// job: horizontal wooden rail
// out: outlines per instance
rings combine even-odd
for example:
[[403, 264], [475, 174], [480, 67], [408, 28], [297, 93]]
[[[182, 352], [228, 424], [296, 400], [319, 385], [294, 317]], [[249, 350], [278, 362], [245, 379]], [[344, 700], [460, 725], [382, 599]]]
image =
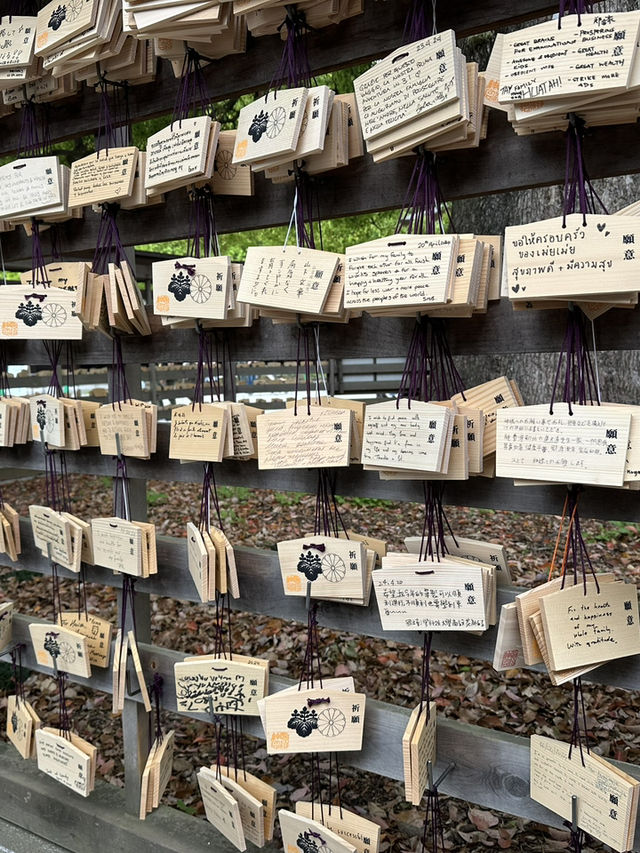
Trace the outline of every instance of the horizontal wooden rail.
[[[368, 0], [361, 15], [311, 33], [308, 40], [311, 70], [315, 74], [366, 62], [385, 55], [401, 45], [408, 3]], [[222, 101], [249, 92], [264, 90], [269, 84], [278, 67], [283, 45], [280, 37], [275, 35], [254, 39], [249, 35], [246, 54], [228, 56], [205, 67], [204, 73], [211, 101]], [[452, 0], [438, 8], [437, 24], [440, 30], [455, 28], [458, 38], [492, 29], [501, 29], [508, 25], [557, 12], [557, 6], [547, 0], [521, 0], [516, 5], [509, 0], [486, 0], [481, 7], [462, 0]], [[84, 87], [79, 96], [50, 105], [50, 134], [53, 141], [95, 132], [99, 117], [98, 97], [93, 89]], [[167, 62], [160, 62], [157, 79], [153, 83], [129, 88], [129, 111], [134, 123], [172, 112], [177, 95], [178, 83]], [[21, 112], [17, 112], [3, 119], [0, 140], [0, 156], [16, 152], [20, 134]]]
[[[474, 477], [467, 481], [447, 483], [445, 498], [446, 504], [537, 513], [561, 512], [566, 490], [563, 485], [516, 487], [511, 480]], [[261, 471], [255, 461], [243, 462], [226, 460], [216, 466], [216, 480], [219, 485], [242, 486], [254, 489], [271, 489], [315, 493], [317, 486], [317, 471], [313, 469]], [[344, 496], [355, 496], [423, 503], [423, 486], [419, 480], [380, 480], [376, 472], [364, 471], [361, 466], [352, 465], [344, 469], [336, 469], [336, 494]], [[131, 477], [160, 479], [183, 482], [202, 482], [202, 467], [201, 463], [184, 463], [168, 459], [169, 423], [159, 423], [158, 428], [158, 453], [150, 460], [128, 459], [128, 470]], [[585, 517], [637, 521], [640, 507], [640, 493], [616, 489], [588, 487], [581, 498], [581, 514]], [[108, 476], [113, 474], [114, 463], [111, 457], [101, 455], [96, 447], [66, 453], [68, 472]], [[0, 448], [0, 466], [43, 472], [44, 465], [41, 445], [37, 442], [10, 448]]]
[[[506, 299], [490, 305], [487, 314], [465, 319], [451, 319], [446, 322], [448, 339], [453, 355], [487, 355], [496, 356], [535, 352], [558, 352], [565, 334], [566, 311], [514, 311]], [[320, 347], [323, 358], [370, 358], [373, 352], [378, 357], [405, 357], [416, 321], [410, 318], [381, 318], [365, 316], [350, 321], [347, 334], [343, 325], [320, 324]], [[225, 330], [232, 358], [235, 362], [296, 360], [297, 330], [295, 324], [274, 326], [270, 320], [263, 319], [250, 328]], [[196, 362], [198, 356], [198, 338], [193, 329], [160, 329], [156, 318], [151, 316], [155, 334], [147, 337], [128, 336], [122, 337], [122, 351], [126, 363]], [[637, 349], [640, 329], [640, 313], [636, 310], [616, 310], [595, 323], [598, 351]], [[74, 344], [75, 365], [111, 365], [112, 343], [101, 334], [85, 332], [82, 340]], [[42, 366], [48, 362], [43, 347], [34, 341], [6, 341], [8, 363]]]
[[[241, 598], [231, 602], [234, 609], [302, 623], [307, 619], [304, 599], [284, 595], [276, 551], [237, 547], [235, 551], [241, 585]], [[187, 601], [200, 602], [188, 571], [185, 539], [158, 536], [159, 571], [157, 575], [136, 582], [136, 588], [141, 592]], [[383, 631], [373, 590], [369, 607], [358, 607], [323, 601], [318, 603], [318, 621], [323, 627], [417, 646], [423, 645], [423, 633], [412, 631]], [[495, 626], [477, 637], [464, 632], [435, 632], [433, 646], [444, 652], [463, 655], [489, 662], [493, 660], [497, 631]], [[585, 681], [632, 690], [640, 689], [640, 657], [634, 656], [602, 666], [584, 677]], [[24, 518], [21, 523], [23, 548], [19, 568], [43, 574], [50, 574], [50, 564], [33, 545], [30, 523]], [[117, 587], [122, 585], [122, 577], [102, 567], [87, 567], [87, 581]], [[502, 605], [511, 602], [522, 589], [513, 587], [498, 589], [498, 612]], [[78, 577], [59, 567], [60, 576], [68, 578]], [[541, 671], [541, 666], [529, 667]]]
[[[440, 787], [443, 793], [512, 814], [556, 826], [562, 825], [558, 817], [529, 799], [529, 745], [527, 739], [440, 717], [437, 730], [437, 749], [442, 764], [452, 761], [457, 765]], [[344, 764], [398, 780], [403, 780], [402, 753], [402, 738], [409, 716], [408, 709], [369, 699], [367, 701], [364, 744], [362, 752], [344, 753], [342, 759]], [[140, 644], [144, 673], [158, 673], [163, 679], [163, 708], [176, 712], [174, 664], [184, 659], [184, 654], [162, 648]], [[42, 620], [20, 614], [14, 617], [14, 638], [27, 644], [22, 664], [30, 669], [51, 674], [51, 670], [37, 663], [29, 639], [28, 624]], [[91, 679], [71, 678], [75, 682], [110, 694], [112, 686], [111, 672], [94, 668]], [[262, 728], [258, 718], [245, 718], [244, 730], [248, 734], [262, 739]], [[270, 693], [296, 683], [288, 679], [270, 676]], [[618, 766], [635, 778], [640, 778], [640, 766], [615, 762]], [[183, 715], [207, 722], [207, 714], [188, 713]]]

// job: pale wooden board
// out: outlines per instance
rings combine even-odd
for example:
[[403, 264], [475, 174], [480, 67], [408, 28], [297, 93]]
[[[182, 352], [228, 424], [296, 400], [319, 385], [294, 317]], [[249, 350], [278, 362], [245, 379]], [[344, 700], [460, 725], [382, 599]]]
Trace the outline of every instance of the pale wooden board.
[[169, 458], [185, 460], [219, 462], [223, 459], [224, 442], [228, 426], [229, 414], [223, 407], [208, 403], [181, 406], [173, 409], [171, 413], [171, 424]]
[[265, 841], [270, 841], [273, 837], [276, 809], [277, 792], [274, 787], [245, 770], [239, 770], [234, 767], [221, 766], [220, 771], [222, 775], [230, 778], [253, 797], [260, 801], [263, 807], [264, 833]]
[[325, 303], [340, 260], [340, 254], [291, 246], [248, 247], [237, 296], [238, 301], [260, 306], [277, 308], [298, 313], [321, 313]]
[[[362, 747], [365, 713], [366, 695], [358, 693], [343, 693], [323, 688], [303, 689], [291, 692], [271, 695], [264, 701], [265, 715], [265, 731], [268, 754], [325, 751], [359, 751]], [[323, 701], [314, 705], [315, 700]]]
[[144, 458], [149, 458], [149, 438], [144, 413], [138, 406], [128, 402], [119, 402], [100, 406], [95, 412], [95, 418], [100, 444], [100, 453], [113, 456], [117, 455], [116, 433], [119, 437], [120, 451], [123, 455]]
[[174, 671], [175, 675], [177, 704], [178, 710], [187, 712], [194, 711], [208, 713], [210, 696], [213, 700], [214, 714], [258, 715], [257, 701], [263, 698], [265, 688], [264, 667], [242, 661], [208, 657], [207, 659], [184, 660], [175, 664]]
[[531, 223], [525, 226], [510, 226], [505, 229], [505, 259], [506, 277], [509, 299], [524, 300], [554, 298], [590, 298], [611, 294], [637, 293], [640, 268], [640, 229], [634, 217], [618, 216], [570, 214], [566, 219], [566, 229], [562, 217]]
[[[572, 758], [568, 758], [569, 744], [534, 734], [531, 738], [531, 771], [530, 794], [532, 798], [563, 818], [571, 820], [571, 797], [575, 794], [578, 798], [577, 818], [578, 826], [586, 831], [591, 836], [608, 844], [616, 851], [627, 851], [633, 844], [633, 837], [629, 838], [631, 828], [632, 802], [634, 791], [640, 783], [627, 777], [623, 777], [619, 771], [601, 757], [583, 750], [582, 761], [579, 749], [573, 749]], [[612, 795], [618, 803], [613, 806]]]
[[435, 768], [436, 758], [436, 703], [432, 701], [429, 705], [429, 711], [427, 715], [427, 703], [423, 705], [422, 714], [418, 705], [418, 713], [409, 745], [412, 780], [411, 788], [413, 805], [419, 806], [423, 795], [428, 787], [428, 762], [430, 761]]
[[[456, 535], [445, 534], [444, 541], [448, 554], [454, 557], [460, 557], [482, 563], [494, 565], [496, 569], [496, 575], [498, 586], [510, 586], [512, 579], [510, 570], [505, 553], [505, 546], [498, 543], [473, 539]], [[419, 554], [423, 537], [406, 537], [404, 541], [405, 546], [410, 553]]]
[[225, 319], [227, 310], [231, 275], [230, 258], [224, 256], [208, 258], [181, 258], [164, 261], [157, 261], [152, 264], [154, 307], [155, 314], [202, 319]]
[[5, 732], [8, 739], [24, 759], [30, 758], [33, 746], [33, 736], [34, 722], [23, 701], [15, 695], [7, 696], [6, 714], [6, 728]]
[[149, 695], [138, 648], [135, 633], [132, 629], [128, 633], [128, 648], [132, 658], [141, 697], [145, 710], [149, 713], [152, 709]]
[[214, 772], [202, 766], [197, 775], [201, 795], [207, 819], [221, 834], [235, 845], [237, 849], [242, 851], [246, 848], [238, 804], [235, 799], [228, 794], [221, 783], [217, 781]]
[[209, 116], [200, 116], [176, 121], [149, 137], [147, 141], [147, 153], [145, 173], [145, 189], [161, 188], [166, 185], [179, 186], [190, 183], [199, 177], [206, 176], [207, 155], [211, 138], [214, 152], [220, 127], [219, 122], [213, 122]]
[[636, 48], [640, 26], [640, 16], [636, 11], [603, 16], [599, 14], [582, 15], [580, 21], [574, 16], [565, 17], [560, 28], [554, 20], [504, 35], [501, 46], [500, 81], [498, 99], [501, 103], [548, 98], [561, 98], [593, 92], [617, 92], [626, 89]]
[[306, 849], [314, 850], [314, 843], [317, 849], [328, 851], [332, 853], [356, 853], [357, 848], [348, 841], [332, 831], [321, 822], [284, 809], [279, 809], [278, 816], [282, 837], [283, 850], [287, 853], [297, 853], [301, 850]]
[[72, 542], [70, 522], [55, 511], [43, 506], [31, 505], [28, 510], [35, 544], [45, 556], [49, 556], [50, 548], [50, 559], [69, 568], [72, 561]]
[[461, 407], [470, 406], [481, 411], [484, 417], [483, 442], [483, 453], [485, 457], [495, 452], [496, 446], [496, 413], [499, 408], [513, 407], [520, 405], [510, 380], [503, 376], [474, 387], [452, 397], [452, 401]]
[[305, 87], [271, 91], [265, 96], [241, 108], [238, 119], [238, 124], [233, 159], [233, 163], [251, 163], [295, 152], [302, 123], [308, 92]]
[[362, 543], [334, 537], [311, 534], [305, 538], [278, 542], [277, 546], [284, 591], [286, 595], [306, 596], [309, 583], [311, 596], [319, 595], [326, 599], [350, 597], [363, 598], [366, 569], [366, 549]]
[[257, 417], [258, 455], [259, 469], [268, 470], [283, 468], [336, 467], [349, 466], [351, 423], [353, 414], [350, 410], [334, 409], [312, 406], [308, 415], [306, 404], [299, 404], [297, 417], [292, 410], [265, 413]]
[[13, 614], [14, 608], [13, 602], [7, 601], [0, 604], [0, 652], [4, 650], [11, 642], [12, 636]]
[[133, 146], [130, 147], [104, 149], [80, 159], [72, 162], [68, 202], [69, 207], [77, 207], [114, 201], [129, 197], [132, 192], [138, 153], [138, 149]]
[[501, 609], [493, 661], [493, 668], [497, 671], [501, 671], [523, 667], [525, 662], [523, 649], [518, 620], [518, 616], [515, 602], [502, 605]]
[[483, 568], [454, 562], [419, 561], [412, 555], [402, 555], [402, 564], [397, 560], [395, 555], [388, 555], [383, 561], [383, 567], [372, 574], [381, 622], [383, 630], [429, 630], [444, 631], [485, 630], [488, 625], [484, 599]]
[[359, 309], [378, 307], [388, 308], [447, 304], [449, 296], [451, 275], [455, 264], [459, 241], [457, 235], [413, 235], [400, 234], [346, 247], [344, 304], [346, 308]]
[[638, 615], [638, 598], [635, 586], [619, 582], [604, 584], [598, 593], [594, 579], [589, 579], [585, 591], [581, 582], [540, 599], [540, 608], [550, 660], [554, 670], [562, 670], [628, 656], [640, 652], [640, 625]]
[[386, 402], [368, 405], [365, 412], [362, 454], [362, 463], [368, 466], [439, 472], [442, 466], [448, 432], [453, 416], [449, 409], [437, 405], [415, 401], [410, 403], [404, 399], [397, 402]]
[[598, 664], [572, 668], [559, 671], [554, 669], [550, 658], [540, 611], [529, 616], [529, 622], [541, 653], [544, 663], [547, 668], [550, 680], [554, 686], [558, 686], [574, 679], [582, 677], [597, 668]]
[[91, 613], [86, 614], [82, 611], [69, 610], [61, 612], [57, 617], [60, 625], [86, 637], [90, 665], [106, 668], [109, 664], [113, 626], [110, 622]]
[[60, 399], [48, 394], [42, 394], [29, 398], [30, 409], [31, 437], [33, 441], [44, 441], [55, 446], [63, 446], [65, 442], [63, 405]]
[[189, 572], [192, 578], [201, 601], [206, 603], [209, 599], [208, 594], [208, 580], [209, 564], [208, 553], [201, 532], [195, 524], [189, 522], [187, 525], [187, 556]]
[[530, 480], [601, 485], [622, 487], [626, 471], [626, 456], [632, 416], [624, 410], [602, 406], [572, 406], [570, 415], [568, 404], [555, 402], [551, 416], [547, 405], [528, 406], [512, 410], [501, 409], [497, 412], [496, 435], [496, 476]]
[[457, 97], [456, 85], [457, 79], [455, 64], [455, 34], [451, 29], [399, 48], [359, 77], [354, 80], [354, 90], [364, 139], [368, 140], [380, 135], [395, 126], [401, 125], [447, 104]]
[[0, 218], [7, 219], [37, 212], [60, 212], [63, 208], [62, 184], [60, 178], [59, 164], [57, 156], [48, 156], [14, 160], [0, 167]]
[[222, 786], [237, 802], [244, 835], [245, 839], [251, 842], [258, 847], [263, 847], [265, 843], [265, 825], [264, 808], [261, 802], [252, 795], [227, 772], [221, 774], [219, 781]]
[[38, 729], [35, 734], [38, 768], [41, 772], [45, 773], [82, 796], [88, 796], [91, 791], [91, 758], [77, 746], [69, 740], [52, 729]]
[[25, 288], [18, 285], [2, 285], [0, 289], [0, 340], [81, 340], [83, 328], [79, 319], [76, 315], [77, 303], [75, 292], [58, 288], [37, 289]]
[[[54, 657], [51, 653], [53, 650], [58, 670], [84, 678], [91, 678], [91, 669], [86, 637], [69, 629], [51, 623], [31, 623], [29, 627], [29, 633], [33, 647], [35, 656], [39, 664], [54, 669]], [[53, 644], [51, 651], [44, 645], [48, 646]]]
[[5, 15], [0, 20], [0, 38], [2, 38], [2, 46], [0, 50], [0, 69], [7, 69], [26, 68], [32, 63], [36, 33], [36, 24], [37, 20], [35, 16], [27, 16]]
[[236, 139], [237, 130], [226, 130], [220, 132], [216, 152], [213, 175], [211, 184], [214, 194], [223, 195], [252, 196], [254, 192], [254, 183], [253, 172], [249, 164], [236, 164], [232, 163]]
[[96, 565], [111, 569], [115, 571], [136, 576], [142, 576], [142, 530], [127, 520], [114, 517], [92, 519], [91, 523], [94, 548], [94, 557]]

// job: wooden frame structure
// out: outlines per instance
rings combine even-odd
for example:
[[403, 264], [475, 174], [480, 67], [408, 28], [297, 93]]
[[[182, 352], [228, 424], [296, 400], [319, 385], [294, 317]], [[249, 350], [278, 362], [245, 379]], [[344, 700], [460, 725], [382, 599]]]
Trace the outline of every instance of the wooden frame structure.
[[[141, 771], [146, 757], [148, 719], [138, 697], [127, 698], [123, 718], [126, 787], [123, 791], [102, 784], [86, 802], [13, 757], [9, 747], [0, 748], [1, 816], [79, 852], [98, 848], [108, 830], [111, 845], [138, 851], [231, 850], [210, 825], [162, 807], [143, 823], [137, 820]], [[442, 785], [443, 792], [481, 805], [558, 826], [560, 819], [528, 798], [529, 753], [528, 740], [449, 720], [438, 722], [438, 751], [442, 760], [454, 759], [458, 765]], [[442, 154], [441, 180], [446, 198], [452, 199], [561, 182], [564, 178], [564, 142], [560, 133], [518, 138], [500, 113], [491, 115], [488, 141], [478, 149]], [[453, 355], [558, 351], [564, 331], [562, 312], [514, 312], [506, 300], [483, 315], [447, 322]], [[406, 3], [365, 0], [365, 14], [310, 36], [310, 58], [315, 72], [348, 65], [386, 55], [401, 42]], [[351, 167], [317, 178], [321, 210], [334, 217], [399, 207], [412, 165], [410, 157], [374, 166], [368, 156]], [[149, 594], [196, 602], [197, 595], [186, 566], [186, 540], [158, 537], [159, 574], [136, 584], [137, 629], [145, 671], [163, 675], [165, 708], [175, 711], [173, 663], [183, 655], [150, 645]], [[348, 337], [342, 327], [324, 326], [321, 332], [322, 358], [403, 356], [413, 328], [410, 320], [364, 317], [351, 323]], [[242, 596], [239, 608], [305, 622], [304, 600], [283, 597], [276, 553], [239, 547], [237, 553]], [[367, 707], [365, 750], [350, 756], [351, 765], [398, 779], [403, 778], [401, 740], [409, 711], [372, 700]], [[516, 488], [508, 481], [477, 479], [448, 485], [446, 497], [449, 503], [532, 512], [559, 512], [563, 486]], [[275, 35], [250, 42], [247, 54], [212, 63], [206, 70], [212, 96], [219, 100], [264, 86], [279, 57], [281, 42]], [[555, 11], [554, 4], [540, 0], [487, 0], [482, 5], [452, 0], [439, 11], [439, 28], [453, 27], [459, 36], [495, 29]], [[259, 181], [254, 199], [219, 198], [215, 206], [221, 231], [239, 231], [287, 223], [290, 211], [290, 188]], [[151, 338], [124, 338], [123, 349], [132, 396], [139, 396], [141, 364], [166, 361], [193, 362], [198, 344], [193, 331], [163, 329], [155, 322]], [[125, 245], [184, 237], [189, 219], [185, 192], [170, 193], [165, 206], [122, 213], [118, 220]], [[637, 125], [594, 129], [588, 151], [591, 178], [640, 172]], [[129, 460], [132, 483], [132, 518], [146, 519], [146, 477], [199, 483], [202, 466], [167, 460], [168, 424], [160, 424], [157, 454], [149, 461]], [[228, 337], [234, 360], [295, 359], [296, 329], [263, 321], [250, 329], [231, 330]], [[225, 462], [216, 467], [218, 483], [314, 492], [316, 474], [306, 471], [259, 472], [253, 463]], [[382, 633], [375, 603], [365, 609], [323, 602], [318, 609], [320, 625], [401, 642], [421, 643], [421, 635]], [[355, 468], [338, 474], [337, 493], [402, 500], [422, 500], [422, 484], [410, 481], [380, 481], [374, 473]], [[79, 97], [51, 108], [51, 131], [54, 142], [95, 128], [98, 106], [94, 91], [85, 88]], [[132, 88], [131, 112], [134, 122], [171, 111], [177, 83], [163, 64], [158, 83]], [[586, 516], [638, 519], [637, 493], [589, 488], [580, 507]], [[638, 348], [638, 311], [620, 311], [598, 323], [598, 345], [601, 350]], [[479, 638], [461, 634], [434, 636], [435, 647], [491, 661], [496, 634], [493, 628]], [[98, 217], [88, 211], [85, 219], [63, 225], [64, 252], [89, 258], [95, 245]], [[601, 667], [592, 674], [593, 680], [628, 689], [640, 689], [640, 661], [631, 659]], [[110, 364], [111, 345], [102, 335], [86, 333], [74, 350], [78, 367]], [[112, 475], [113, 460], [92, 449], [67, 454], [68, 471]], [[0, 465], [43, 471], [42, 448], [37, 443], [0, 451]], [[7, 267], [31, 257], [30, 241], [18, 230], [1, 236]], [[34, 548], [28, 521], [23, 521], [23, 550], [18, 568], [46, 574], [50, 564]], [[11, 364], [41, 365], [45, 361], [38, 345], [17, 342], [7, 345]], [[3, 119], [0, 154], [15, 152], [20, 116]], [[118, 587], [122, 580], [107, 570], [91, 567], [87, 580]], [[86, 685], [110, 692], [110, 672], [98, 671]], [[27, 639], [30, 617], [17, 615], [13, 626], [16, 640]], [[499, 590], [499, 604], [512, 600], [516, 590]], [[42, 671], [29, 650], [24, 665]], [[622, 765], [632, 775], [640, 779], [640, 768]], [[273, 687], [285, 682], [273, 677]], [[250, 731], [259, 734], [256, 721]]]

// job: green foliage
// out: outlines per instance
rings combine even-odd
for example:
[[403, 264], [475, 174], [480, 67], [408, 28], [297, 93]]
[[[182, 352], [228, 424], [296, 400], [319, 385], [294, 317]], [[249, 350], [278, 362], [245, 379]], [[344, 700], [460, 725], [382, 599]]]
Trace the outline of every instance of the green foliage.
[[168, 497], [166, 493], [152, 489], [147, 490], [147, 504], [150, 506], [160, 506], [166, 504], [168, 500]]
[[29, 581], [41, 577], [37, 573], [26, 570], [17, 570], [12, 573], [14, 578], [20, 583]]
[[354, 496], [346, 498], [342, 496], [336, 495], [336, 503], [340, 505], [349, 504], [352, 506], [362, 508], [375, 508], [377, 509], [390, 508], [394, 506], [394, 502], [386, 499], [378, 499]]
[[289, 507], [299, 504], [303, 496], [303, 493], [297, 492], [278, 492], [280, 491], [274, 493], [274, 500], [280, 505], [284, 507]]
[[251, 494], [251, 490], [247, 487], [237, 486], [217, 486], [217, 492], [219, 499], [226, 500], [231, 500], [235, 498], [241, 502], [246, 502], [249, 498]]
[[180, 799], [176, 801], [175, 807], [179, 810], [193, 816], [197, 815], [197, 811], [196, 807], [186, 805], [183, 800]]
[[626, 536], [637, 536], [638, 532], [638, 526], [620, 521], [611, 521], [604, 523], [599, 523], [597, 532], [585, 534], [585, 541], [594, 543], [597, 542], [606, 543], [615, 542]]
[[112, 486], [112, 478], [108, 476], [101, 476], [100, 478], [100, 482], [103, 488], [109, 489], [110, 490]]

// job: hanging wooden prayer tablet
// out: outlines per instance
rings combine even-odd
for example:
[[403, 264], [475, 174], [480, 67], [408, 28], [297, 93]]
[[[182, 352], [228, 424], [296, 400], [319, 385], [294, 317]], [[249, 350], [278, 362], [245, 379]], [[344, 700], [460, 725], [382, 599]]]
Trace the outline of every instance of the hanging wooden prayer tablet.
[[0, 69], [6, 69], [27, 68], [33, 61], [34, 44], [36, 33], [36, 16], [27, 16], [5, 15], [0, 20], [0, 37], [3, 41], [0, 50]]
[[175, 731], [169, 731], [154, 741], [152, 766], [150, 768], [149, 789], [149, 796], [150, 810], [159, 806], [161, 798], [168, 784], [172, 774], [175, 742]]
[[[504, 545], [493, 542], [472, 539], [455, 535], [445, 534], [444, 541], [447, 553], [453, 557], [458, 557], [477, 562], [494, 565], [496, 569], [496, 577], [498, 586], [510, 586], [512, 580], [510, 568], [506, 557]], [[406, 537], [404, 543], [409, 553], [419, 554], [421, 549], [422, 536]]]
[[8, 219], [38, 214], [57, 213], [64, 211], [63, 189], [59, 162], [57, 156], [49, 156], [15, 160], [0, 167], [0, 219]]
[[48, 394], [42, 394], [30, 398], [31, 420], [31, 432], [33, 441], [44, 441], [58, 447], [62, 447], [65, 443], [64, 422], [64, 409], [61, 399]]
[[457, 256], [459, 239], [457, 235], [415, 235], [399, 234], [346, 248], [344, 306], [352, 309], [425, 307], [446, 304], [452, 297], [452, 273]]
[[640, 268], [640, 227], [635, 217], [614, 215], [570, 214], [566, 218], [560, 217], [523, 226], [508, 226], [505, 231], [505, 262], [509, 299], [516, 300], [592, 298], [612, 294], [637, 293]]
[[297, 416], [292, 409], [268, 412], [257, 417], [258, 451], [258, 467], [266, 471], [283, 468], [340, 467], [349, 465], [352, 411], [344, 409], [329, 409], [325, 407], [311, 406], [309, 415], [306, 405], [299, 403]]
[[76, 745], [62, 733], [50, 728], [44, 728], [37, 731], [35, 735], [36, 740], [37, 758], [38, 769], [79, 794], [85, 797], [91, 793], [91, 757]]
[[130, 196], [132, 192], [138, 154], [138, 149], [133, 146], [120, 148], [105, 148], [78, 160], [72, 161], [68, 201], [69, 207], [78, 207], [115, 201]]
[[264, 841], [270, 841], [273, 837], [276, 809], [277, 792], [275, 788], [244, 769], [238, 769], [234, 767], [220, 766], [221, 775], [231, 778], [239, 786], [254, 798], [260, 802], [263, 808], [264, 836]]
[[460, 407], [470, 406], [480, 411], [484, 417], [483, 440], [483, 457], [494, 453], [496, 449], [496, 422], [498, 409], [522, 406], [521, 396], [515, 381], [502, 376], [455, 395], [450, 399]]
[[76, 296], [75, 292], [58, 288], [37, 289], [27, 289], [18, 285], [0, 285], [0, 340], [79, 340], [82, 336], [82, 324], [76, 314]]
[[154, 310], [155, 314], [203, 319], [225, 319], [227, 311], [231, 275], [230, 258], [225, 256], [208, 258], [183, 258], [154, 262], [152, 266]]
[[207, 549], [201, 532], [195, 524], [189, 522], [187, 525], [187, 546], [188, 568], [201, 601], [205, 602], [209, 601], [208, 589], [209, 567], [209, 561]]
[[32, 505], [28, 508], [35, 544], [40, 550], [44, 556], [50, 556], [51, 560], [67, 567], [72, 564], [73, 544], [70, 522], [60, 514], [47, 507]]
[[15, 695], [9, 695], [7, 699], [6, 714], [6, 736], [24, 759], [30, 758], [33, 749], [34, 721], [32, 716], [27, 707], [26, 701]]
[[304, 801], [297, 801], [296, 806], [296, 815], [319, 822], [329, 830], [353, 846], [358, 853], [378, 853], [380, 844], [381, 827], [372, 821], [343, 807]]
[[580, 580], [574, 585], [565, 584], [565, 588], [540, 599], [540, 607], [549, 656], [553, 669], [560, 670], [597, 663], [628, 656], [640, 652], [640, 624], [638, 616], [638, 598], [635, 586], [623, 582], [605, 583], [599, 590], [596, 577], [587, 579], [586, 587]]
[[207, 819], [212, 825], [240, 851], [244, 851], [246, 847], [238, 803], [225, 789], [221, 783], [216, 778], [215, 772], [205, 767], [201, 767], [197, 775], [199, 787]]
[[334, 537], [311, 534], [305, 538], [278, 542], [278, 556], [285, 595], [306, 596], [309, 583], [311, 597], [318, 595], [327, 598], [363, 598], [366, 573], [366, 550], [363, 543]]
[[147, 152], [145, 176], [145, 186], [147, 190], [152, 189], [164, 190], [189, 184], [200, 178], [207, 178], [211, 177], [220, 124], [214, 121], [208, 116], [198, 116], [175, 121], [165, 128], [150, 136], [147, 141]]
[[428, 785], [428, 760], [435, 766], [436, 758], [436, 702], [418, 704], [413, 710], [402, 738], [405, 791], [405, 798], [414, 805], [420, 805], [424, 793]]
[[274, 694], [265, 699], [265, 733], [268, 754], [290, 753], [358, 751], [362, 748], [366, 698], [362, 693], [342, 693], [322, 688], [297, 690], [290, 693]]
[[36, 55], [48, 55], [58, 46], [68, 41], [75, 35], [90, 29], [95, 22], [99, 4], [98, 0], [86, 0], [62, 2], [58, 0], [52, 0], [39, 11], [37, 16]]
[[482, 568], [466, 564], [432, 561], [428, 560], [402, 565], [392, 565], [392, 558], [385, 557], [382, 569], [374, 571], [373, 580], [383, 630], [446, 631], [463, 631], [484, 630], [488, 627], [485, 603], [485, 586]]
[[221, 195], [253, 196], [254, 192], [254, 183], [253, 172], [249, 164], [233, 164], [233, 155], [237, 133], [235, 130], [220, 131], [215, 158], [214, 171], [212, 178], [212, 186], [214, 194]]
[[305, 87], [270, 92], [242, 108], [239, 114], [233, 163], [253, 163], [260, 160], [268, 160], [281, 155], [294, 154], [302, 124], [308, 91]]
[[119, 572], [139, 577], [143, 577], [143, 531], [132, 522], [116, 517], [92, 519], [91, 523], [95, 564]]
[[525, 665], [524, 652], [519, 627], [516, 602], [510, 602], [502, 605], [501, 609], [493, 661], [493, 668], [498, 671], [521, 668]]
[[104, 668], [108, 667], [111, 649], [112, 627], [111, 623], [97, 616], [80, 611], [71, 610], [59, 613], [58, 620], [60, 625], [86, 637], [90, 665]]
[[0, 603], [0, 654], [4, 651], [11, 642], [12, 638], [13, 614], [14, 610], [14, 603], [10, 601]]
[[267, 688], [264, 667], [234, 659], [216, 658], [203, 658], [187, 659], [174, 665], [177, 705], [178, 711], [195, 711], [208, 714], [211, 700], [215, 714], [258, 715], [257, 701], [263, 697]]
[[123, 632], [121, 628], [119, 628], [116, 635], [112, 665], [112, 714], [117, 715], [123, 712], [126, 690], [126, 679], [128, 648], [128, 634]]
[[92, 565], [94, 564], [93, 553], [93, 546], [91, 534], [91, 524], [67, 512], [60, 512], [61, 517], [69, 521], [74, 526], [80, 529], [82, 537], [81, 554], [81, 561]]
[[322, 311], [341, 257], [336, 253], [291, 246], [248, 247], [237, 297], [238, 301], [297, 313], [318, 314]]
[[378, 468], [395, 468], [438, 472], [447, 469], [453, 423], [453, 413], [448, 408], [433, 404], [402, 399], [396, 402], [392, 401], [368, 405], [365, 412], [362, 454], [362, 465]]
[[278, 816], [282, 837], [283, 850], [287, 853], [299, 853], [299, 851], [310, 851], [321, 850], [333, 853], [356, 853], [357, 847], [333, 832], [321, 823], [319, 813], [316, 820], [302, 816], [284, 809], [279, 809]]
[[569, 744], [534, 734], [531, 739], [530, 777], [530, 797], [566, 820], [572, 820], [572, 796], [577, 795], [577, 825], [594, 838], [600, 840], [620, 853], [633, 848], [640, 783], [595, 753], [575, 748], [569, 759]]
[[95, 413], [96, 421], [100, 443], [100, 452], [105, 455], [118, 455], [116, 435], [119, 437], [120, 451], [122, 455], [140, 458], [149, 458], [150, 450], [148, 433], [144, 410], [130, 402], [118, 402], [100, 406]]
[[626, 13], [574, 15], [564, 16], [561, 28], [553, 20], [503, 35], [501, 50], [500, 78], [498, 99], [500, 103], [520, 102], [583, 96], [587, 93], [614, 94], [627, 89], [640, 29], [640, 15], [635, 11]]
[[554, 403], [552, 415], [548, 405], [530, 406], [497, 411], [496, 476], [523, 479], [622, 487], [626, 473], [626, 456], [631, 424], [631, 414], [621, 409], [598, 406], [575, 405], [570, 407], [565, 403]]
[[169, 453], [169, 458], [196, 461], [209, 461], [218, 462], [222, 461], [230, 414], [224, 407], [206, 403], [196, 403], [172, 408]]
[[[219, 782], [227, 793], [236, 801], [238, 805], [240, 818], [245, 839], [251, 842], [258, 847], [263, 847], [265, 843], [264, 824], [264, 809], [262, 803], [244, 789], [241, 785], [237, 783], [234, 777], [228, 773], [220, 774]], [[215, 770], [215, 766], [210, 769]]]
[[28, 628], [36, 659], [40, 665], [83, 678], [91, 678], [91, 669], [87, 642], [86, 637], [67, 628], [49, 623], [31, 623]]

